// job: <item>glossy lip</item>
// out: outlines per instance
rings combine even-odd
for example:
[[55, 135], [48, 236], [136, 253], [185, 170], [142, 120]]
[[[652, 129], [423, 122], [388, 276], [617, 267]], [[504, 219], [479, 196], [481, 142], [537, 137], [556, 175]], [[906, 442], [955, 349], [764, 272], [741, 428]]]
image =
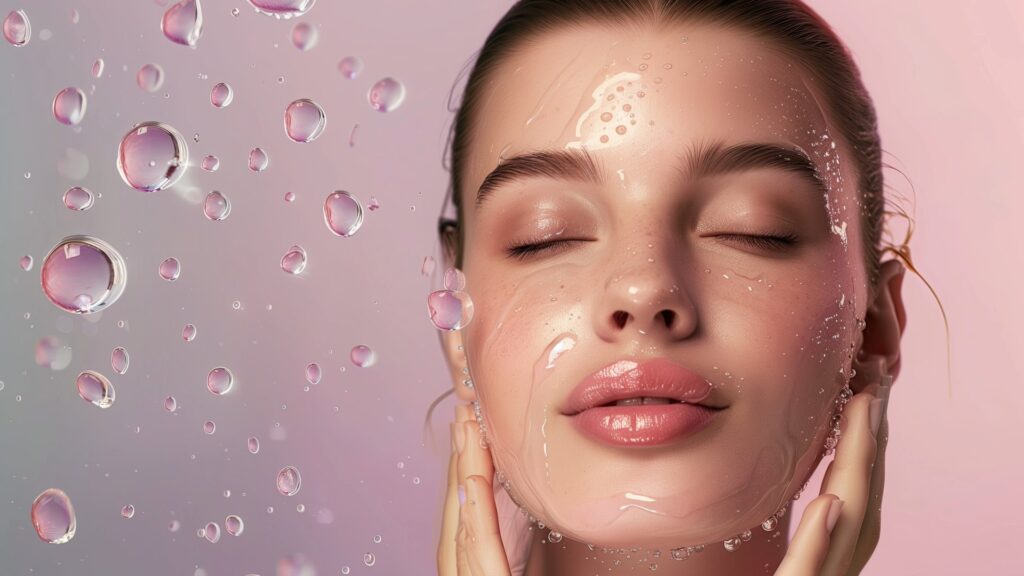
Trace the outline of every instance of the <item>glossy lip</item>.
[[574, 416], [586, 410], [624, 399], [640, 397], [662, 397], [692, 404], [700, 404], [707, 409], [718, 410], [724, 408], [711, 405], [705, 402], [712, 390], [710, 383], [700, 375], [666, 358], [654, 358], [642, 362], [626, 359], [618, 360], [586, 376], [573, 390], [561, 408], [561, 414]]

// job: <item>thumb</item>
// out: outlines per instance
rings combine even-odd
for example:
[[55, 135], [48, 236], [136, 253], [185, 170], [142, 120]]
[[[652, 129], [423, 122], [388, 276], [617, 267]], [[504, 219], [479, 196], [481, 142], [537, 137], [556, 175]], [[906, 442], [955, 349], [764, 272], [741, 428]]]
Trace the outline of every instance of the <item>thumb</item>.
[[499, 483], [495, 474], [493, 483], [494, 499], [498, 516], [499, 532], [506, 555], [512, 576], [520, 576], [524, 574], [531, 547], [533, 532], [530, 528], [530, 520], [513, 501], [503, 486]]

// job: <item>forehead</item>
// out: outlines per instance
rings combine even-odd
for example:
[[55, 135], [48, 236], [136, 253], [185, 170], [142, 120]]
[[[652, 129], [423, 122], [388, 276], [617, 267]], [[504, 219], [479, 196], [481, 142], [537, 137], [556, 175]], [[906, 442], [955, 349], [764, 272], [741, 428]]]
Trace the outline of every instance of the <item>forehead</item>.
[[702, 24], [640, 29], [596, 24], [577, 28], [562, 28], [531, 40], [503, 59], [481, 93], [467, 166], [465, 194], [471, 195], [501, 158], [532, 150], [585, 148], [599, 158], [606, 170], [641, 168], [638, 172], [656, 179], [659, 168], [690, 146], [713, 142], [772, 142], [802, 149], [826, 172], [826, 159], [817, 151], [829, 129], [819, 97], [804, 69], [769, 41], [742, 30]]

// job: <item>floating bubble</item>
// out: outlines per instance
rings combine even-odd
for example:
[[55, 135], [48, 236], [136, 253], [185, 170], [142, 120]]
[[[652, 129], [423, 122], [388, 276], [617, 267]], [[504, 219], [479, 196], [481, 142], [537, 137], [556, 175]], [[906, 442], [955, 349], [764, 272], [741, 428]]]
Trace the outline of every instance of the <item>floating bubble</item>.
[[444, 277], [444, 288], [448, 290], [457, 291], [465, 290], [465, 276], [463, 272], [457, 268], [451, 267], [446, 270]]
[[134, 505], [129, 504], [122, 507], [121, 512], [121, 516], [127, 519], [131, 519], [135, 513]]
[[176, 281], [180, 275], [181, 268], [179, 260], [173, 257], [169, 257], [161, 262], [158, 271], [161, 278], [167, 281]]
[[375, 555], [372, 553], [366, 552], [363, 557], [363, 562], [367, 567], [375, 565]]
[[286, 496], [293, 496], [299, 492], [301, 485], [301, 477], [298, 470], [292, 466], [288, 466], [280, 470], [276, 478], [276, 486], [279, 493]]
[[111, 357], [111, 366], [114, 372], [120, 375], [125, 374], [129, 366], [129, 355], [124, 347], [117, 347], [112, 350]]
[[292, 102], [286, 109], [284, 119], [286, 134], [292, 141], [302, 143], [311, 142], [320, 136], [326, 127], [326, 116], [324, 110], [314, 101], [307, 99], [300, 99]]
[[268, 166], [269, 162], [269, 158], [266, 152], [261, 148], [258, 147], [251, 150], [248, 163], [249, 169], [255, 172], [263, 172]]
[[244, 524], [241, 518], [236, 515], [230, 515], [225, 518], [225, 528], [228, 533], [233, 536], [240, 536], [244, 530]]
[[258, 12], [273, 16], [279, 19], [288, 19], [303, 15], [309, 11], [315, 4], [316, 0], [247, 0]]
[[83, 91], [76, 87], [66, 87], [57, 93], [53, 100], [52, 107], [53, 114], [56, 120], [66, 125], [78, 125], [82, 120], [86, 111], [87, 105], [87, 100]]
[[210, 97], [211, 103], [214, 107], [221, 108], [229, 106], [233, 100], [233, 90], [229, 84], [221, 82], [217, 84], [212, 88]]
[[260, 447], [260, 443], [257, 437], [249, 437], [247, 441], [247, 445], [248, 451], [252, 454], [258, 454]]
[[41, 281], [44, 294], [55, 305], [65, 311], [78, 314], [94, 313], [106, 308], [117, 300], [123, 291], [126, 281], [126, 269], [123, 259], [115, 249], [101, 240], [86, 236], [72, 236], [64, 239], [47, 255], [41, 267]]
[[148, 121], [140, 124], [126, 134], [119, 145], [117, 165], [121, 178], [130, 186], [145, 193], [162, 190], [175, 184], [186, 171], [188, 163], [188, 150], [184, 139], [179, 132], [169, 125], [153, 121]]
[[109, 408], [113, 403], [115, 399], [115, 392], [113, 386], [106, 377], [92, 370], [87, 370], [80, 373], [76, 379], [76, 384], [80, 397], [96, 406], [100, 408]]
[[371, 211], [376, 211], [379, 207], [379, 203], [374, 196], [371, 196], [367, 204], [367, 208]]
[[322, 369], [318, 363], [311, 363], [306, 366], [305, 372], [306, 380], [311, 384], [315, 385], [319, 383], [322, 377]]
[[178, 406], [176, 399], [172, 396], [167, 396], [164, 401], [164, 407], [165, 411], [172, 413], [176, 411]]
[[294, 202], [296, 196], [294, 192], [288, 191], [284, 196], [284, 200], [287, 202]]
[[473, 318], [474, 306], [472, 299], [468, 293], [462, 291], [444, 290], [439, 290], [431, 293], [428, 297], [428, 314], [435, 327], [442, 330], [451, 331], [460, 330], [469, 324]]
[[424, 276], [428, 276], [432, 274], [434, 270], [436, 263], [435, 259], [431, 256], [425, 256], [421, 268], [421, 274]]
[[350, 353], [350, 360], [356, 365], [360, 367], [368, 367], [373, 366], [376, 362], [376, 354], [370, 347], [363, 345], [358, 345], [353, 347]]
[[105, 62], [103, 58], [99, 58], [94, 61], [92, 69], [92, 74], [96, 79], [101, 77], [105, 67]]
[[391, 77], [387, 77], [380, 80], [373, 85], [368, 92], [367, 97], [372, 108], [381, 112], [388, 112], [392, 111], [400, 106], [404, 100], [405, 96], [405, 88], [403, 83]]
[[207, 194], [204, 203], [204, 215], [209, 219], [215, 221], [221, 221], [227, 218], [230, 214], [231, 208], [231, 204], [228, 198], [218, 191], [214, 190]]
[[200, 0], [184, 0], [171, 6], [165, 13], [162, 19], [161, 28], [166, 38], [176, 43], [194, 48], [203, 31], [203, 18]]
[[168, 530], [173, 533], [178, 531], [179, 530], [181, 525], [179, 521], [177, 520], [173, 520], [169, 523], [168, 528]]
[[291, 34], [291, 40], [294, 46], [300, 50], [307, 51], [311, 49], [317, 44], [319, 36], [317, 28], [313, 25], [307, 22], [301, 22], [294, 25]]
[[148, 92], [155, 92], [163, 85], [164, 79], [164, 71], [160, 65], [153, 63], [142, 65], [138, 71], [136, 77], [136, 82], [139, 87]]
[[233, 385], [233, 373], [227, 367], [217, 367], [210, 371], [208, 375], [207, 384], [208, 390], [215, 395], [222, 395], [228, 393], [231, 389]]
[[356, 196], [346, 191], [335, 191], [326, 198], [324, 205], [324, 216], [328, 229], [337, 236], [348, 237], [354, 235], [362, 225], [363, 219], [363, 207]]
[[50, 488], [39, 494], [32, 503], [30, 513], [32, 523], [39, 538], [48, 543], [57, 544], [65, 543], [72, 539], [76, 531], [76, 518], [73, 506], [67, 494], [60, 489]]
[[307, 262], [307, 255], [305, 251], [300, 245], [292, 245], [280, 261], [280, 266], [282, 270], [290, 274], [296, 275], [301, 273], [305, 269]]
[[207, 420], [209, 421], [204, 422], [203, 430], [206, 435], [210, 435], [214, 434], [216, 430], [216, 426], [215, 422]]
[[216, 522], [211, 522], [206, 525], [204, 535], [207, 540], [212, 543], [215, 543], [219, 541], [221, 535], [221, 531], [219, 526]]
[[35, 361], [37, 365], [50, 368], [52, 370], [63, 370], [70, 364], [72, 357], [72, 349], [55, 336], [45, 336], [38, 341], [35, 348]]
[[184, 326], [182, 333], [182, 337], [185, 342], [190, 342], [196, 338], [197, 332], [196, 325], [189, 323]]
[[95, 199], [94, 194], [86, 188], [80, 187], [72, 187], [67, 190], [63, 196], [63, 203], [69, 209], [77, 211], [87, 210], [93, 206]]
[[338, 66], [338, 70], [348, 79], [355, 79], [364, 68], [363, 62], [360, 58], [352, 56], [348, 56], [339, 61]]
[[33, 268], [34, 261], [33, 257], [30, 255], [23, 255], [19, 260], [19, 265], [23, 271], [29, 271]]
[[214, 172], [218, 170], [220, 165], [219, 158], [214, 155], [207, 155], [202, 159], [201, 164], [201, 168], [205, 171], [210, 172]]
[[26, 45], [31, 40], [31, 25], [26, 13], [22, 10], [13, 10], [5, 18], [3, 22], [3, 34], [8, 43], [14, 46], [19, 47]]

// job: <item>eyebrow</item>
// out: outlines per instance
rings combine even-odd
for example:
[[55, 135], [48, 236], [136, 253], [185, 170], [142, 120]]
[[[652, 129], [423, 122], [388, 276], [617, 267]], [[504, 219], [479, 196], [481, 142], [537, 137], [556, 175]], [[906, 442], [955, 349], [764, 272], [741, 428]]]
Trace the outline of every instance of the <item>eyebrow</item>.
[[[763, 142], [743, 143], [726, 146], [721, 140], [689, 146], [677, 159], [677, 168], [685, 179], [693, 180], [731, 173], [762, 168], [776, 168], [793, 173], [801, 177], [819, 193], [827, 191], [826, 185], [813, 161], [802, 150], [780, 144]], [[476, 202], [477, 209], [501, 187], [516, 181], [531, 178], [544, 178], [572, 182], [580, 182], [604, 185], [597, 160], [583, 148], [536, 151], [513, 156], [504, 160], [486, 176], [477, 193]]]

